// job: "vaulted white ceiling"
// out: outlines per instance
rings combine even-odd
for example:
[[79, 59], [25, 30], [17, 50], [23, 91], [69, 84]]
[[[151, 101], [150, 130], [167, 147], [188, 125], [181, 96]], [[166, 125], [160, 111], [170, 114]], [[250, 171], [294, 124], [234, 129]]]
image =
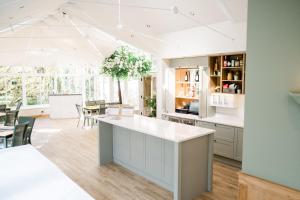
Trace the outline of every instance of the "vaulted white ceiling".
[[[203, 27], [208, 29], [215, 34], [222, 34], [222, 30], [214, 30], [210, 25], [225, 22], [238, 23], [246, 21], [247, 11], [247, 0], [0, 0], [0, 65], [11, 62], [11, 65], [25, 65], [29, 63], [33, 65], [38, 62], [37, 56], [44, 59], [50, 58], [51, 63], [58, 62], [63, 59], [68, 60], [67, 63], [76, 60], [81, 63], [95, 63], [100, 62], [103, 58], [111, 53], [119, 44], [119, 40], [121, 40], [153, 53], [157, 53], [157, 47], [167, 42], [161, 36], [171, 33], [198, 27]], [[10, 52], [14, 52], [16, 56], [14, 61], [9, 61]], [[117, 24], [121, 24], [123, 28], [117, 28]], [[178, 9], [178, 13], [174, 10]]]

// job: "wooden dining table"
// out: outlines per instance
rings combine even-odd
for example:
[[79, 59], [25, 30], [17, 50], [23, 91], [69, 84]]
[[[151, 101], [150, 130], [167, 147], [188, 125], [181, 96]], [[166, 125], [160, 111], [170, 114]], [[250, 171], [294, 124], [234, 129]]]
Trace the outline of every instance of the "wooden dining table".
[[94, 105], [92, 106], [84, 106], [83, 109], [90, 111], [98, 111], [100, 109], [100, 105]]

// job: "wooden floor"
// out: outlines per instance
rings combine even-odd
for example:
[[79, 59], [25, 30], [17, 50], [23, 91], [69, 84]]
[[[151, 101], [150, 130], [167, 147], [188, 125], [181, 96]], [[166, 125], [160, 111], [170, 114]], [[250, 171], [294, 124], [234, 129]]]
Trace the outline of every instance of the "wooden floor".
[[[62, 171], [91, 195], [98, 200], [160, 200], [164, 199], [168, 200], [172, 200], [172, 193], [146, 180], [115, 164], [111, 164], [100, 168], [97, 164], [97, 142], [96, 127], [92, 129], [76, 128], [77, 120], [61, 120], [37, 119], [32, 138], [32, 143], [40, 152], [57, 165]], [[197, 200], [234, 200], [237, 196], [237, 173], [239, 169], [225, 165], [219, 162], [214, 162], [213, 192], [204, 194], [203, 196], [197, 198]]]

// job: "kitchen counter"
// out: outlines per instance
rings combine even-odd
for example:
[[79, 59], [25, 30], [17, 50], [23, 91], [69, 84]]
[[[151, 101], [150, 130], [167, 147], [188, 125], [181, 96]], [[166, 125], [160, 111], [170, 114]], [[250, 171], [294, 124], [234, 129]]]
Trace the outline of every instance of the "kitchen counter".
[[153, 136], [174, 142], [182, 142], [207, 135], [215, 132], [214, 130], [198, 127], [172, 122], [167, 121], [154, 118], [151, 118], [139, 115], [134, 115], [131, 117], [122, 117], [121, 119], [117, 120], [110, 117], [104, 117], [94, 118], [99, 121], [100, 121], [121, 127], [144, 133]]
[[230, 116], [226, 115], [218, 114], [217, 115], [210, 117], [200, 119], [200, 121], [215, 123], [225, 125], [237, 127], [242, 128], [244, 127], [244, 120], [240, 118]]
[[183, 124], [137, 115], [129, 117], [122, 116], [119, 120], [109, 116], [99, 116], [94, 117], [99, 123], [99, 162], [100, 166], [114, 162], [151, 181], [172, 192], [174, 200], [191, 200], [212, 189], [212, 170], [213, 148], [213, 137], [215, 130]]
[[206, 122], [215, 123], [224, 125], [237, 127], [242, 128], [244, 127], [244, 120], [241, 118], [235, 117], [229, 116], [231, 115], [217, 114], [211, 117], [201, 118], [198, 116], [188, 114], [174, 113], [162, 113], [165, 115], [169, 116], [182, 118], [196, 120]]

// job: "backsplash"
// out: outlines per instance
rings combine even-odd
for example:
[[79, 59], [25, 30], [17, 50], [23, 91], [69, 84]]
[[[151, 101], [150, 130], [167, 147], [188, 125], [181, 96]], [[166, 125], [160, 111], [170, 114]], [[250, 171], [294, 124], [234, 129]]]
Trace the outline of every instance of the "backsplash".
[[230, 108], [220, 107], [216, 107], [216, 114], [220, 114], [229, 115], [233, 117], [236, 117], [244, 119], [244, 113], [245, 99], [245, 95], [236, 95], [237, 101], [236, 106], [237, 104], [236, 108]]

